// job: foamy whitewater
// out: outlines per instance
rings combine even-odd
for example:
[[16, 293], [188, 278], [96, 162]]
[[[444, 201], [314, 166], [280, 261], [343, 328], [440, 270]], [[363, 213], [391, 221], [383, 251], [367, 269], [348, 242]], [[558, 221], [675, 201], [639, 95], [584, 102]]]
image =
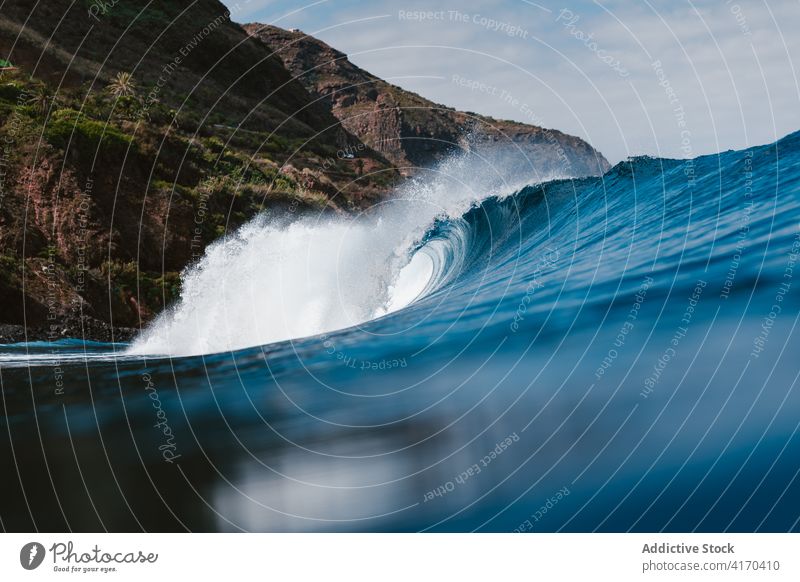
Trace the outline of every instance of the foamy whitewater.
[[533, 181], [561, 177], [536, 175], [531, 168], [513, 161], [517, 158], [496, 152], [489, 158], [474, 153], [453, 157], [425, 175], [404, 185], [393, 198], [357, 216], [303, 218], [263, 215], [208, 247], [203, 258], [183, 272], [181, 300], [155, 321], [129, 348], [128, 355], [192, 355], [234, 350], [351, 327], [401, 309], [443, 282], [442, 262], [436, 245], [419, 247], [423, 237], [437, 220], [460, 220], [466, 211], [489, 197], [507, 197]]

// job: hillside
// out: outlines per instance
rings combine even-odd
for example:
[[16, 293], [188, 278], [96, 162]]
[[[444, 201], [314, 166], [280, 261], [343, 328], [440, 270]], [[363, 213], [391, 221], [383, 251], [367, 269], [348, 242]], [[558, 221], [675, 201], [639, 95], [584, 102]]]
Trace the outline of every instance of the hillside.
[[[80, 335], [109, 340], [110, 327], [137, 327], [166, 306], [177, 294], [180, 270], [201, 255], [207, 244], [268, 208], [347, 210], [363, 207], [385, 195], [399, 175], [385, 159], [345, 131], [326, 108], [316, 103], [263, 42], [246, 35], [217, 0], [200, 0], [185, 8], [174, 3], [123, 2], [91, 15], [96, 3], [50, 0], [38, 3], [5, 3], [0, 14], [0, 55], [16, 68], [0, 71], [0, 157], [0, 324], [14, 324], [0, 329], [0, 341], [19, 338], [25, 325], [34, 337]], [[336, 157], [337, 150], [360, 147], [359, 165]]]
[[351, 63], [345, 54], [319, 40], [300, 31], [288, 31], [272, 26], [252, 22], [243, 26], [245, 30], [274, 48], [286, 66], [311, 94], [316, 95], [341, 122], [342, 126], [401, 168], [428, 167], [460, 148], [506, 145], [533, 162], [538, 172], [567, 174], [581, 176], [602, 174], [610, 167], [604, 157], [583, 140], [555, 130], [463, 112], [432, 102], [418, 95], [386, 82]]
[[[218, 0], [197, 0], [187, 5], [141, 0], [101, 3], [84, 0], [50, 0], [36, 3], [5, 3], [0, 14], [0, 201], [0, 342], [68, 337], [124, 341], [171, 303], [180, 291], [180, 272], [202, 255], [206, 246], [264, 211], [346, 213], [366, 208], [385, 197], [412, 168], [430, 166], [458, 147], [507, 142], [520, 146], [543, 169], [567, 160], [573, 174], [597, 174], [606, 161], [585, 142], [558, 132], [456, 112], [381, 81], [356, 67], [322, 42], [274, 28], [259, 32], [236, 24]], [[297, 67], [308, 67], [320, 73], [297, 77]]]

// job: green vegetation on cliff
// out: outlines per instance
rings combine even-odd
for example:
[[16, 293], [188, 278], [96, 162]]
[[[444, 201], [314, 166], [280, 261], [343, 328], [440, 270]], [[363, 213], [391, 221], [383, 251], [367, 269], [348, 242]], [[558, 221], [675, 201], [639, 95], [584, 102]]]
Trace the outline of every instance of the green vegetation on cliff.
[[180, 271], [199, 257], [207, 245], [266, 209], [337, 211], [359, 208], [383, 196], [398, 176], [387, 161], [371, 150], [365, 151], [368, 173], [336, 155], [340, 149], [360, 144], [290, 76], [268, 46], [244, 33], [217, 0], [199, 0], [188, 7], [131, 0], [96, 12], [94, 3], [53, 0], [31, 6], [13, 2], [0, 12], [0, 52], [19, 67], [0, 73], [0, 267], [0, 324], [25, 324], [39, 337], [56, 325], [58, 333], [75, 334], [80, 321], [132, 328], [146, 322], [177, 296]]

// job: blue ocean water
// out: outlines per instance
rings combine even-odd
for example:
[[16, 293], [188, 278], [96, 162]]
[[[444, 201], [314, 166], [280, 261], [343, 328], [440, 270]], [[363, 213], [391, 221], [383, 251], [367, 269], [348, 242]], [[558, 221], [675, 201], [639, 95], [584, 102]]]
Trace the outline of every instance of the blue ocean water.
[[[797, 325], [800, 301], [800, 132], [769, 145], [688, 160], [637, 158], [616, 166], [603, 177], [557, 180], [478, 198], [463, 206], [434, 208], [397, 246], [404, 222], [376, 222], [354, 238], [367, 255], [348, 255], [347, 278], [335, 267], [340, 284], [322, 288], [318, 276], [289, 298], [266, 289], [276, 269], [248, 284], [244, 275], [277, 266], [255, 242], [306, 236], [295, 226], [262, 221], [210, 253], [207, 261], [186, 277], [183, 301], [132, 346], [77, 341], [2, 346], [0, 358], [3, 403], [0, 514], [4, 530], [250, 531], [797, 531], [800, 523], [800, 366]], [[338, 310], [323, 302], [342, 292], [354, 301]], [[316, 274], [337, 260], [324, 256], [308, 259]], [[244, 306], [233, 307], [227, 290], [207, 290], [209, 280], [243, 298]], [[380, 288], [389, 290], [380, 302], [357, 312]], [[407, 252], [381, 253], [386, 240]]]

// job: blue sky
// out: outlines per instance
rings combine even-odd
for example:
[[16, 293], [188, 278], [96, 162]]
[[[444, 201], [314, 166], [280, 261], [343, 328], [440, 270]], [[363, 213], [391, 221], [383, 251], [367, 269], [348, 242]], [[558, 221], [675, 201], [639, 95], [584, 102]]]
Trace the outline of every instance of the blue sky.
[[321, 0], [310, 2], [259, 0], [226, 0], [234, 21], [271, 23], [285, 28], [299, 28], [348, 54], [352, 62], [381, 77], [442, 104], [487, 115], [543, 125], [584, 137], [614, 163], [631, 155], [647, 154], [665, 157], [689, 157], [770, 142], [800, 127], [800, 0], [716, 1], [653, 0], [556, 2], [524, 0], [409, 0], [389, 1]]

